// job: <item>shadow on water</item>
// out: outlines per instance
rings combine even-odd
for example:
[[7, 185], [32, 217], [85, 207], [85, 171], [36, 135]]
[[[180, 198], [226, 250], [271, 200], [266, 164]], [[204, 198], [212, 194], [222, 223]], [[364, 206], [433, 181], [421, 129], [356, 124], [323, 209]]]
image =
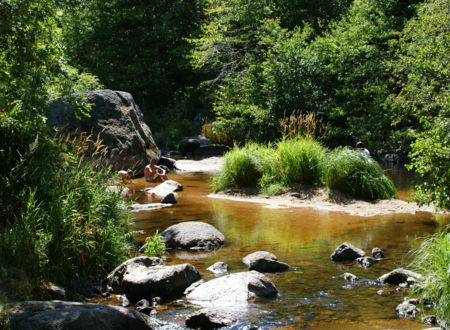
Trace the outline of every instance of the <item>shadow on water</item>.
[[[135, 229], [145, 231], [136, 239], [143, 241], [145, 237], [182, 221], [203, 221], [211, 224], [225, 234], [226, 242], [223, 248], [213, 252], [195, 254], [177, 251], [168, 256], [167, 264], [190, 262], [199, 270], [205, 281], [215, 277], [205, 269], [218, 260], [228, 264], [231, 272], [245, 271], [247, 267], [239, 260], [249, 253], [259, 250], [271, 251], [281, 260], [295, 268], [285, 273], [268, 274], [280, 292], [280, 296], [275, 300], [252, 304], [247, 309], [238, 308], [239, 325], [253, 324], [266, 328], [307, 328], [380, 329], [387, 328], [420, 329], [424, 327], [420, 322], [398, 318], [394, 308], [402, 299], [402, 292], [389, 296], [380, 296], [375, 293], [380, 287], [370, 285], [350, 286], [341, 278], [332, 277], [348, 271], [364, 279], [374, 279], [395, 268], [407, 266], [411, 258], [408, 251], [425, 237], [436, 230], [434, 215], [427, 213], [385, 215], [369, 217], [351, 216], [347, 214], [306, 208], [292, 208], [272, 209], [259, 204], [207, 198], [209, 190], [209, 175], [198, 173], [172, 174], [170, 178], [181, 183], [185, 189], [179, 194], [179, 203], [170, 208], [135, 213]], [[371, 248], [378, 247], [386, 252], [386, 258], [371, 268], [364, 269], [356, 265], [335, 264], [328, 259], [333, 250], [343, 241], [348, 241], [370, 254]], [[186, 314], [197, 308], [186, 302], [179, 301], [163, 308], [159, 314], [160, 318], [182, 322]], [[136, 192], [149, 186], [143, 179], [136, 179], [129, 187]], [[145, 193], [137, 192], [133, 197], [142, 203], [148, 202]], [[406, 181], [402, 181], [401, 189], [406, 196], [409, 188]]]

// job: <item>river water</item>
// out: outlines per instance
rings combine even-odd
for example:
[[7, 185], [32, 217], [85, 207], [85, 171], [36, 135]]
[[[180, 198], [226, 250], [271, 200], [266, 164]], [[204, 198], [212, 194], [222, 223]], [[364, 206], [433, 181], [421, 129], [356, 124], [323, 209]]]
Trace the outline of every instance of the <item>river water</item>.
[[[406, 267], [412, 258], [407, 251], [419, 244], [422, 238], [436, 231], [435, 215], [428, 213], [387, 215], [368, 217], [351, 216], [347, 214], [306, 208], [270, 208], [259, 204], [208, 198], [210, 175], [205, 173], [170, 174], [169, 177], [183, 184], [184, 190], [178, 193], [179, 201], [174, 207], [134, 213], [134, 229], [144, 231], [137, 239], [142, 242], [145, 237], [179, 222], [188, 221], [201, 221], [209, 223], [221, 231], [226, 237], [226, 244], [218, 251], [195, 254], [177, 251], [168, 255], [166, 264], [191, 263], [198, 269], [205, 281], [215, 277], [205, 269], [219, 260], [228, 264], [230, 272], [247, 271], [246, 267], [240, 260], [249, 253], [260, 250], [269, 251], [295, 269], [282, 273], [266, 274], [274, 283], [281, 294], [276, 299], [254, 303], [245, 308], [240, 307], [233, 311], [239, 320], [235, 328], [251, 325], [273, 329], [295, 329], [304, 328], [327, 329], [422, 329], [428, 327], [416, 320], [399, 319], [395, 311], [396, 305], [401, 302], [404, 292], [398, 292], [389, 296], [381, 296], [376, 293], [381, 287], [367, 285], [351, 286], [342, 279], [333, 277], [348, 271], [363, 279], [374, 279], [398, 267]], [[330, 261], [329, 257], [336, 247], [345, 240], [364, 250], [368, 256], [372, 248], [379, 247], [386, 253], [386, 258], [369, 269], [364, 269], [356, 265], [337, 264]], [[181, 299], [158, 309], [158, 318], [183, 324], [186, 315], [199, 308]], [[141, 203], [148, 202], [144, 193], [138, 191], [151, 185], [140, 179], [135, 179], [128, 187], [134, 192], [133, 199]], [[408, 195], [408, 186], [400, 172], [392, 171], [400, 187], [399, 196], [405, 199]]]

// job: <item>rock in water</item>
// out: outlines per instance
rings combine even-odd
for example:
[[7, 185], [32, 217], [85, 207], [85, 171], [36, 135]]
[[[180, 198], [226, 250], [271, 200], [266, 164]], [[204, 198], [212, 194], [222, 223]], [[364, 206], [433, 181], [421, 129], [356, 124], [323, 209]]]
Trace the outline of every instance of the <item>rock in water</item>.
[[273, 298], [277, 296], [278, 291], [272, 281], [263, 274], [256, 271], [246, 272], [236, 273], [220, 277], [201, 284], [196, 287], [190, 292], [186, 296], [187, 299], [195, 302], [206, 302], [213, 305], [217, 304], [220, 306], [228, 304], [241, 303], [245, 303], [256, 298]]
[[114, 293], [125, 294], [132, 303], [144, 299], [150, 299], [154, 297], [161, 297], [162, 300], [168, 300], [180, 297], [186, 288], [200, 279], [200, 275], [193, 265], [187, 264], [182, 264], [171, 266], [164, 266], [160, 258], [140, 256], [128, 260], [121, 264], [108, 275], [105, 283], [110, 286]]
[[288, 270], [290, 268], [288, 264], [278, 261], [276, 256], [271, 253], [264, 251], [258, 251], [248, 255], [242, 259], [242, 262], [248, 266], [250, 270], [255, 270], [261, 272], [279, 272]]
[[[106, 147], [107, 153], [102, 159], [103, 166], [111, 166], [113, 170], [130, 169], [137, 174], [142, 174], [144, 168], [150, 159], [159, 159], [160, 153], [153, 139], [151, 131], [143, 120], [143, 114], [135, 102], [131, 94], [125, 92], [108, 90], [98, 90], [85, 93], [77, 94], [72, 98], [65, 97], [49, 101], [47, 115], [49, 125], [61, 128], [63, 134], [76, 137], [82, 133], [92, 135], [94, 139], [98, 136]], [[92, 105], [89, 117], [76, 115], [75, 102], [84, 102]]]
[[412, 271], [401, 268], [398, 268], [394, 270], [379, 277], [378, 280], [384, 283], [386, 283], [396, 285], [410, 281], [419, 281], [423, 280], [423, 276], [420, 274], [416, 273]]
[[217, 262], [207, 268], [207, 270], [215, 274], [224, 274], [228, 273], [228, 266], [226, 263], [222, 262]]
[[221, 311], [208, 309], [206, 308], [189, 315], [186, 321], [186, 326], [193, 329], [212, 329], [217, 328], [228, 327], [232, 325], [235, 321], [231, 316]]
[[330, 257], [332, 261], [349, 261], [354, 260], [365, 255], [364, 251], [358, 248], [347, 242], [344, 242], [338, 247], [336, 249], [332, 254]]
[[400, 317], [407, 318], [415, 318], [416, 315], [419, 310], [417, 306], [418, 302], [417, 299], [406, 299], [396, 307], [396, 311]]
[[10, 319], [14, 329], [27, 330], [55, 330], [59, 329], [82, 330], [120, 330], [125, 329], [142, 330], [155, 329], [153, 320], [148, 316], [140, 312], [116, 306], [102, 305], [89, 303], [54, 301], [25, 301], [19, 305], [18, 310], [11, 315]]
[[210, 224], [194, 221], [187, 221], [189, 222], [184, 222], [171, 226], [163, 231], [160, 235], [165, 238], [167, 247], [171, 248], [180, 249], [203, 250], [214, 250], [219, 248], [224, 242], [225, 238], [223, 234]]
[[377, 248], [373, 248], [371, 252], [372, 252], [372, 257], [378, 259], [384, 258], [385, 257], [385, 253], [380, 249], [376, 247]]

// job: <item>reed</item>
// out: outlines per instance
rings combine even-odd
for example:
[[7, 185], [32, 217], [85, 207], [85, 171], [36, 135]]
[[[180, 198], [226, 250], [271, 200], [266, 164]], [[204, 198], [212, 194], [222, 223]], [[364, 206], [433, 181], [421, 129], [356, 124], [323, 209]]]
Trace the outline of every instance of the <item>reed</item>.
[[411, 266], [418, 272], [425, 276], [425, 280], [413, 287], [413, 291], [416, 296], [433, 300], [437, 318], [441, 320], [441, 326], [446, 329], [450, 327], [450, 233], [448, 231], [436, 234], [425, 240], [413, 253], [415, 257]]
[[370, 200], [383, 199], [390, 199], [396, 196], [396, 189], [391, 179], [385, 175], [383, 170], [375, 160], [364, 157], [357, 152], [346, 148], [338, 148], [327, 154], [325, 161], [325, 180], [328, 187], [333, 190], [335, 189], [348, 194], [354, 197]]

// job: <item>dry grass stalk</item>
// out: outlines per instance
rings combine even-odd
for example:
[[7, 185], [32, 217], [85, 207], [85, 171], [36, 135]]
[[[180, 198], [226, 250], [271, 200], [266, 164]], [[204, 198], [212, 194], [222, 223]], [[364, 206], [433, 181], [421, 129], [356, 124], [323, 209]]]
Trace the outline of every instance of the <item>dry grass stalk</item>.
[[284, 116], [284, 118], [280, 120], [280, 126], [283, 136], [291, 138], [298, 136], [307, 136], [319, 139], [323, 132], [323, 125], [322, 120], [317, 118], [315, 114], [311, 112], [306, 113], [302, 113], [298, 110], [292, 112], [289, 116]]

